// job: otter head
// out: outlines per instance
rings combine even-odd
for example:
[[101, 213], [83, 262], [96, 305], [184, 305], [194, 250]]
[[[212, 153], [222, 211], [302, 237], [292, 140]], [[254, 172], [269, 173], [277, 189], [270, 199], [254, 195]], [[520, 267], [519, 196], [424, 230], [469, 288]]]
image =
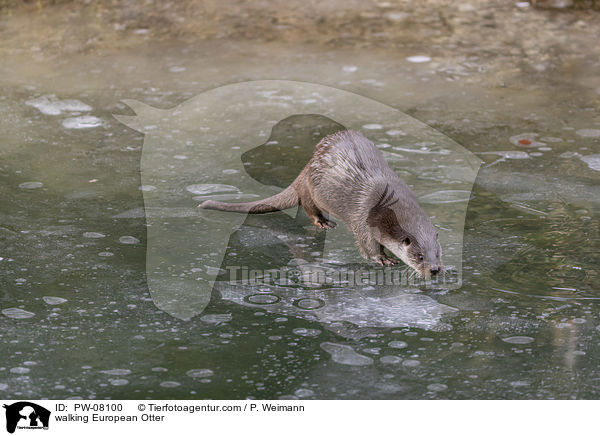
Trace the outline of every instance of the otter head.
[[[417, 208], [413, 210], [406, 210], [406, 204], [403, 210], [394, 207], [398, 201], [386, 185], [382, 195], [376, 205], [371, 209], [367, 220], [369, 225], [373, 230], [373, 235], [377, 241], [423, 277], [430, 278], [439, 274], [443, 270], [441, 245], [438, 238], [438, 234], [428, 218], [416, 202], [410, 205], [410, 209]], [[405, 216], [407, 222], [401, 223], [400, 216]]]
[[432, 228], [434, 239], [427, 235], [421, 238], [412, 239], [407, 236], [402, 242], [404, 249], [404, 257], [400, 258], [418, 272], [422, 277], [430, 278], [439, 274], [443, 270], [441, 246], [439, 242], [437, 233]]
[[437, 238], [437, 233], [433, 233], [435, 238], [419, 238], [405, 232], [402, 228], [398, 226], [389, 232], [383, 231], [379, 242], [405, 263], [416, 271], [422, 276], [428, 279], [441, 273], [443, 269], [441, 246]]

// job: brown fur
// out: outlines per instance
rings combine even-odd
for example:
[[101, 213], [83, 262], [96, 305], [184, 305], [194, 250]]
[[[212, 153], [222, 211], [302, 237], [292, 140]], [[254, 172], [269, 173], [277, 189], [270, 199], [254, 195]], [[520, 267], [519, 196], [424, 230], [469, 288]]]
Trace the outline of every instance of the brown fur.
[[223, 203], [210, 200], [200, 204], [201, 208], [255, 214], [282, 210], [300, 204], [315, 226], [327, 229], [335, 227], [335, 223], [327, 219], [324, 214], [329, 214], [342, 220], [355, 236], [360, 250], [364, 257], [372, 259], [384, 265], [395, 264], [398, 260], [383, 253], [385, 247], [422, 275], [434, 274], [442, 270], [441, 249], [435, 229], [408, 186], [391, 169], [375, 145], [357, 131], [341, 131], [323, 138], [316, 146], [312, 158], [292, 184], [279, 194], [263, 200], [246, 203]]

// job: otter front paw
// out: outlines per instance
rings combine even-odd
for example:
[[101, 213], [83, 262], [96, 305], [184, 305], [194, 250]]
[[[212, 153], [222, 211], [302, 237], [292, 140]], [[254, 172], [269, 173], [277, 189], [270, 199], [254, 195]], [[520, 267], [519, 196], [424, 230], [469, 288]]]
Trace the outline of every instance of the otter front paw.
[[378, 263], [384, 266], [389, 265], [394, 265], [399, 263], [399, 260], [395, 258], [387, 256], [388, 255], [382, 254], [378, 254], [380, 255], [373, 256], [372, 259]]

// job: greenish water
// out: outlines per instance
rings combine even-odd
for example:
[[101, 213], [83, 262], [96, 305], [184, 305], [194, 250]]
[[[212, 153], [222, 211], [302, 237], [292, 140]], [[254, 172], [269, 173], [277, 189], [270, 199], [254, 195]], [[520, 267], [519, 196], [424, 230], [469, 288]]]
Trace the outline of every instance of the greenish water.
[[[555, 62], [534, 78], [482, 58], [463, 60], [459, 70], [445, 57], [421, 64], [406, 62], [408, 56], [424, 53], [427, 47], [371, 50], [328, 49], [298, 45], [293, 50], [273, 43], [247, 44], [237, 41], [212, 41], [195, 45], [152, 45], [38, 59], [30, 65], [17, 49], [0, 67], [0, 396], [11, 398], [215, 399], [260, 398], [411, 399], [415, 398], [498, 399], [598, 398], [600, 391], [599, 187], [599, 168], [598, 65], [583, 60], [585, 51], [557, 55]], [[144, 209], [141, 168], [144, 135], [118, 122], [112, 114], [134, 115], [120, 100], [134, 99], [162, 109], [172, 108], [214, 87], [243, 81], [276, 78], [321, 83], [375, 99], [408, 113], [458, 142], [483, 161], [468, 204], [462, 252], [462, 288], [411, 288], [396, 296], [391, 289], [337, 289], [329, 301], [332, 309], [321, 316], [311, 316], [311, 309], [288, 304], [272, 307], [248, 296], [263, 292], [286, 299], [325, 298], [323, 288], [275, 285], [268, 289], [228, 287], [218, 280], [204, 313], [184, 321], [156, 308], [149, 290], [146, 272], [149, 221], [137, 211]], [[247, 218], [229, 240], [226, 265], [247, 265], [259, 269], [277, 268], [321, 250], [323, 234], [313, 230], [301, 211], [296, 217], [281, 213]], [[250, 177], [265, 185], [286, 186], [307, 160], [315, 138], [339, 127], [335, 118], [302, 118], [279, 124], [278, 144], [258, 146], [240, 157]], [[563, 56], [581, 61], [576, 80], [560, 81]], [[398, 172], [412, 168], [398, 161]]]

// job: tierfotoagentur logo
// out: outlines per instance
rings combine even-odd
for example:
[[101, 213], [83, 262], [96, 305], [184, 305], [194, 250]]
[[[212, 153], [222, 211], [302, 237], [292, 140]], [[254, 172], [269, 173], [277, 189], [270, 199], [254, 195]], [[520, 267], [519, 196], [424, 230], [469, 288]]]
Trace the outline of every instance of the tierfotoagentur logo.
[[[426, 285], [455, 290], [462, 284], [462, 242], [467, 205], [481, 161], [459, 144], [423, 123], [387, 105], [347, 91], [311, 83], [273, 80], [233, 84], [207, 91], [167, 111], [130, 100], [123, 101], [136, 112], [134, 116], [114, 115], [118, 120], [145, 135], [141, 163], [141, 180], [145, 208], [122, 212], [113, 218], [147, 217], [146, 279], [155, 305], [177, 318], [188, 319], [205, 311], [214, 289], [221, 297], [235, 303], [326, 320], [347, 317], [349, 304], [384, 293], [377, 301], [391, 307], [406, 304], [407, 299], [431, 309], [435, 313], [451, 310], [426, 296], [414, 297], [415, 290]], [[278, 195], [288, 188], [310, 160], [316, 144], [328, 135], [350, 130], [377, 149], [376, 154], [414, 193], [423, 212], [432, 247], [442, 246], [443, 268], [430, 267], [435, 276], [421, 277], [414, 271], [388, 254], [362, 256], [365, 248], [349, 228], [337, 219], [337, 226], [316, 213], [313, 223], [298, 204], [278, 212], [255, 215], [197, 208], [206, 201], [226, 203], [254, 202]], [[381, 188], [365, 226], [373, 230], [404, 219], [395, 212], [403, 197], [385, 184]], [[416, 246], [414, 233], [397, 235], [399, 254]], [[410, 253], [414, 258], [436, 259], [434, 251]], [[360, 325], [360, 319], [345, 318], [350, 322]]]
[[[343, 267], [332, 267], [324, 265], [304, 264], [297, 262], [299, 265], [276, 269], [250, 269], [244, 266], [226, 266], [227, 273], [222, 275], [230, 282], [235, 282], [242, 285], [279, 284], [291, 283], [309, 285], [327, 285], [353, 286], [365, 285], [390, 286], [417, 286], [422, 281], [418, 275], [408, 267], [380, 267], [365, 265], [360, 265], [351, 268]], [[448, 280], [433, 280], [434, 283], [452, 284], [449, 270], [446, 274]]]
[[10, 405], [4, 405], [6, 418], [6, 429], [10, 434], [14, 433], [16, 429], [23, 430], [48, 429], [51, 412], [43, 407], [31, 402], [21, 401], [23, 402], [17, 402]]

